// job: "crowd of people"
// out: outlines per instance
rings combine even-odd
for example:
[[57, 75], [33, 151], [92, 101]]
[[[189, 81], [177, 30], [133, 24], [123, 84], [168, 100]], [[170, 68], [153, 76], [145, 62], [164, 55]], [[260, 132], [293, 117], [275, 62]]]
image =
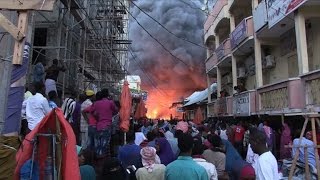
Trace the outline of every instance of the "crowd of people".
[[[77, 140], [80, 170], [83, 179], [103, 178], [120, 179], [136, 179], [140, 180], [151, 179], [173, 179], [177, 178], [190, 179], [279, 179], [282, 175], [288, 174], [291, 160], [299, 150], [298, 162], [304, 167], [307, 158], [312, 174], [316, 175], [316, 161], [311, 132], [307, 131], [301, 140], [301, 148], [289, 148], [285, 146], [299, 147], [300, 128], [294, 129], [283, 121], [280, 139], [280, 147], [276, 149], [276, 131], [270, 127], [267, 121], [259, 123], [243, 124], [241, 120], [231, 124], [214, 120], [198, 125], [190, 121], [177, 121], [151, 120], [146, 118], [138, 120], [131, 119], [130, 131], [126, 135], [119, 130], [119, 102], [114, 102], [106, 89], [96, 93], [91, 90], [87, 90], [76, 99], [76, 95], [71, 92], [60, 107], [56, 92], [51, 90], [46, 96], [44, 83], [35, 83], [31, 89], [26, 94], [22, 112], [24, 118], [23, 122], [26, 126], [25, 134], [32, 131], [43, 118], [48, 113], [54, 108], [61, 107], [65, 117], [72, 127]], [[306, 155], [303, 146], [309, 146]], [[283, 163], [278, 162], [283, 159]]]
[[[96, 93], [91, 90], [87, 90], [78, 96], [74, 93], [66, 93], [66, 97], [61, 105], [55, 88], [48, 82], [38, 81], [26, 92], [22, 110], [23, 136], [34, 129], [39, 123], [52, 109], [61, 107], [65, 118], [70, 124], [77, 140], [77, 150], [81, 176], [83, 180], [90, 179], [126, 179], [148, 180], [152, 179], [159, 180], [188, 179], [192, 180], [239, 179], [243, 180], [258, 179], [280, 179], [282, 175], [286, 176], [290, 167], [290, 160], [299, 151], [298, 163], [302, 164], [302, 168], [307, 163], [310, 167], [312, 175], [316, 175], [316, 165], [314, 147], [310, 131], [306, 132], [301, 140], [299, 140], [300, 133], [299, 128], [293, 128], [282, 120], [279, 147], [276, 142], [278, 132], [271, 127], [267, 121], [252, 123], [238, 121], [234, 123], [216, 120], [206, 121], [201, 124], [195, 124], [191, 121], [179, 121], [175, 120], [167, 121], [158, 119], [154, 120], [145, 118], [137, 120], [130, 118], [130, 131], [124, 134], [119, 127], [120, 119], [119, 114], [120, 104], [112, 99], [106, 88]], [[306, 155], [304, 149], [304, 145], [308, 146]], [[56, 72], [63, 69], [56, 68]], [[292, 149], [287, 147], [292, 145]], [[50, 91], [45, 88], [49, 87]]]
[[[77, 140], [80, 170], [83, 179], [102, 178], [121, 179], [172, 179], [176, 178], [193, 179], [279, 179], [282, 173], [290, 168], [290, 159], [299, 151], [298, 163], [306, 163], [304, 148], [289, 148], [285, 145], [299, 146], [300, 129], [293, 130], [286, 122], [282, 121], [282, 128], [280, 140], [280, 148], [276, 148], [276, 131], [269, 126], [267, 121], [255, 124], [244, 123], [240, 122], [229, 124], [222, 121], [208, 121], [200, 125], [195, 124], [191, 121], [177, 121], [151, 120], [146, 118], [138, 120], [131, 119], [130, 131], [124, 135], [119, 128], [119, 102], [114, 102], [106, 89], [96, 93], [91, 90], [87, 90], [76, 99], [76, 95], [71, 92], [60, 107], [55, 91], [50, 91], [46, 97], [44, 84], [36, 82], [26, 95], [22, 112], [26, 126], [26, 133], [32, 131], [43, 118], [48, 113], [54, 108], [59, 107], [63, 110], [65, 118], [71, 125]], [[307, 158], [312, 173], [316, 174], [316, 163], [311, 132], [307, 131], [301, 142], [301, 146], [308, 145]], [[281, 168], [278, 160], [285, 159]]]

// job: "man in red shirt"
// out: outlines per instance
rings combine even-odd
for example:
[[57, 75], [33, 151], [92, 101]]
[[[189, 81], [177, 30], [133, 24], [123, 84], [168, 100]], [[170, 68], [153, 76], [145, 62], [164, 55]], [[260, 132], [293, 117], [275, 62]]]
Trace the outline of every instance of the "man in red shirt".
[[245, 132], [245, 130], [242, 125], [242, 123], [240, 120], [237, 125], [236, 127], [235, 125], [234, 132], [234, 147], [236, 148], [240, 155], [243, 155], [243, 140]]

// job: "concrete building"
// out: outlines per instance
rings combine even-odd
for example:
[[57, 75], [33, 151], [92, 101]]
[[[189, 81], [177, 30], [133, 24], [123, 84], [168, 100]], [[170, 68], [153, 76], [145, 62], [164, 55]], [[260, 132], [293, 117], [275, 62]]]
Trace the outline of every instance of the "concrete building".
[[320, 22], [320, 12], [316, 10], [320, 9], [320, 1], [312, 0], [303, 0], [298, 3], [292, 0], [283, 1], [279, 0], [218, 0], [214, 6], [204, 25], [205, 34], [204, 39], [206, 46], [210, 49], [207, 51], [206, 68], [208, 86], [216, 81], [218, 99], [208, 98], [208, 117], [240, 116], [263, 115], [297, 114], [301, 113], [320, 112]]

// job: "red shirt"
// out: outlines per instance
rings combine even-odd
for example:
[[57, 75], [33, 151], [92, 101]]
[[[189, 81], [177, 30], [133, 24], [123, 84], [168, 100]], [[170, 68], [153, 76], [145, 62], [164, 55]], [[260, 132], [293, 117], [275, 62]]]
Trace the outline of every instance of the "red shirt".
[[235, 138], [235, 142], [242, 141], [245, 133], [245, 129], [241, 126], [237, 126], [234, 128]]

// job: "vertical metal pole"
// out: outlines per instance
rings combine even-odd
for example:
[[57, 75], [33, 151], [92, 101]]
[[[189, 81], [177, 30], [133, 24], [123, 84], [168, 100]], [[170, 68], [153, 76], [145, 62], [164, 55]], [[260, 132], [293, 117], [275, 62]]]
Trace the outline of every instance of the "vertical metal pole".
[[55, 171], [56, 171], [56, 135], [54, 134], [52, 134], [52, 155], [53, 153], [52, 158], [52, 168], [53, 166], [52, 170], [53, 180], [57, 180], [57, 175]]
[[[311, 118], [312, 132], [312, 136], [314, 145], [317, 146], [317, 139], [316, 135], [315, 120], [317, 118], [313, 117]], [[320, 167], [319, 160], [319, 156], [316, 146], [314, 149], [316, 161], [316, 165], [318, 178], [320, 177]]]
[[85, 56], [87, 56], [86, 52], [87, 42], [87, 34], [86, 29], [86, 25], [85, 23], [84, 34], [84, 45], [83, 52], [82, 67], [82, 76], [83, 90], [85, 90], [85, 78], [84, 74], [85, 70], [85, 62], [87, 57]]
[[[66, 25], [66, 30], [65, 41], [65, 45], [64, 49], [65, 47], [64, 58], [64, 63], [66, 64], [67, 55], [68, 51], [68, 47], [69, 31], [69, 25]], [[68, 70], [64, 72], [63, 75], [62, 93], [62, 98], [65, 99], [65, 88], [66, 74]], [[67, 21], [70, 21], [71, 13], [70, 14], [71, 6], [71, 0], [68, 0], [68, 7], [67, 9], [68, 17]]]

